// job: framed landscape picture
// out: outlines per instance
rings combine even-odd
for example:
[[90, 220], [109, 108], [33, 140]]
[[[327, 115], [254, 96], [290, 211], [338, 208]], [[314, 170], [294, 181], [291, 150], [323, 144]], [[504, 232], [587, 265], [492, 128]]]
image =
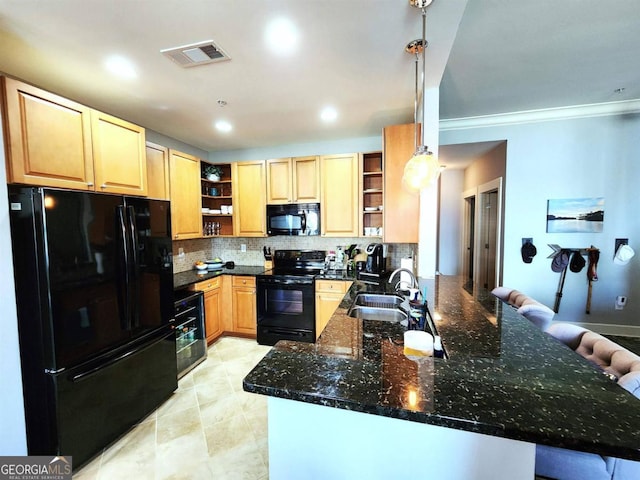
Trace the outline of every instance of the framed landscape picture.
[[604, 213], [604, 197], [591, 197], [589, 198], [563, 199], [552, 199], [548, 200], [547, 218], [547, 233], [599, 233], [603, 231]]

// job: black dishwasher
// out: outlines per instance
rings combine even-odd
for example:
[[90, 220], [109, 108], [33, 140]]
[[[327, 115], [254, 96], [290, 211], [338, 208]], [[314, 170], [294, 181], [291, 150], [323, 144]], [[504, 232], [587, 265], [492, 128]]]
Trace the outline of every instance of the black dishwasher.
[[175, 323], [177, 364], [178, 378], [182, 377], [197, 365], [206, 359], [207, 353], [206, 336], [204, 322], [204, 313], [203, 292], [184, 291], [175, 293]]

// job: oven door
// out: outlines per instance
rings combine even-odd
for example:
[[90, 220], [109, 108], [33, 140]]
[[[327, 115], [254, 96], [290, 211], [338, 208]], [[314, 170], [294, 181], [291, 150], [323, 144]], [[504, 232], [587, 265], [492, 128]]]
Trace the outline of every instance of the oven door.
[[301, 277], [297, 278], [272, 276], [257, 276], [257, 316], [258, 338], [261, 332], [270, 336], [279, 335], [280, 339], [291, 339], [314, 342], [315, 338], [315, 302], [314, 281], [312, 277]]

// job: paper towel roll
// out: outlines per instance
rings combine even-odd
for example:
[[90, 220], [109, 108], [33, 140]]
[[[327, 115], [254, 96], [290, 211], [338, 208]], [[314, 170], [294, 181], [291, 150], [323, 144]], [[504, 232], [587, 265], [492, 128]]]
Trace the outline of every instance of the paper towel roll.
[[[408, 288], [412, 286], [411, 276], [406, 272], [400, 272], [400, 277], [401, 287]], [[401, 268], [405, 268], [415, 274], [413, 267], [413, 258], [409, 257], [410, 258], [401, 258]]]

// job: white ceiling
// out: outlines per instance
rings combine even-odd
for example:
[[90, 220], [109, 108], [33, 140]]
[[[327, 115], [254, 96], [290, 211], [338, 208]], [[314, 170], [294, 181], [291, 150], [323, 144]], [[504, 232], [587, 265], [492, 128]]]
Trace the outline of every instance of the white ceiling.
[[[404, 52], [406, 43], [421, 36], [421, 13], [404, 0], [272, 0], [251, 2], [231, 0], [0, 0], [0, 71], [208, 151], [228, 150], [379, 135], [383, 126], [413, 121], [414, 57]], [[427, 12], [427, 86], [441, 86], [440, 117], [446, 119], [570, 105], [640, 98], [640, 6], [637, 0], [536, 0], [435, 0]], [[162, 55], [159, 50], [212, 39], [232, 57], [232, 61], [182, 69]], [[299, 30], [298, 50], [289, 56], [278, 56], [267, 49], [263, 37], [268, 20], [287, 16]], [[132, 80], [117, 79], [103, 69], [104, 57], [115, 52], [131, 59], [139, 76]], [[340, 112], [337, 121], [329, 125], [319, 122], [319, 110], [330, 103]], [[235, 129], [227, 135], [216, 132], [212, 123], [222, 117], [232, 123]], [[219, 98], [228, 102], [226, 107], [218, 107]]]

